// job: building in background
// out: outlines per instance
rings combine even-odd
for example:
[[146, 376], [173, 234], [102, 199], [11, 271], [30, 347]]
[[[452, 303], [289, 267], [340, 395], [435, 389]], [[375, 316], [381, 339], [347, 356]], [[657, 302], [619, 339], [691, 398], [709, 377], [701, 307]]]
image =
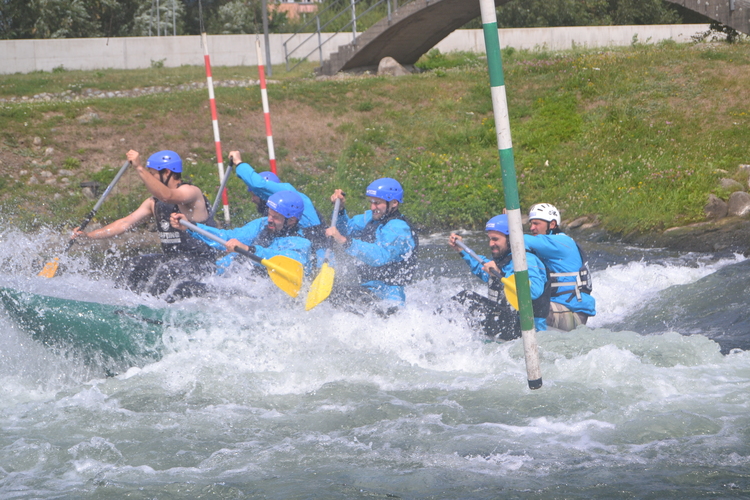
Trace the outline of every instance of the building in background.
[[269, 2], [268, 7], [270, 11], [277, 11], [286, 13], [288, 19], [295, 20], [299, 18], [301, 14], [307, 14], [316, 12], [318, 9], [318, 4], [321, 0], [287, 0], [281, 1]]

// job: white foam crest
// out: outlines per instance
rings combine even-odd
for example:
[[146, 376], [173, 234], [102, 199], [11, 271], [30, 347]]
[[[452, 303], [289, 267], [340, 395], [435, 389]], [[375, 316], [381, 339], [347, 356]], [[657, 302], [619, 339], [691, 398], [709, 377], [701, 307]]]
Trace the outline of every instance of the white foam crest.
[[[432, 307], [409, 306], [387, 318], [371, 312], [356, 314], [335, 309], [325, 303], [306, 313], [296, 303], [292, 309], [265, 306], [272, 302], [240, 298], [212, 302], [213, 313], [204, 309], [205, 327], [192, 331], [169, 329], [165, 335], [166, 353], [162, 360], [138, 370], [133, 368], [120, 378], [158, 374], [168, 392], [188, 390], [199, 381], [214, 381], [220, 386], [232, 379], [247, 390], [247, 384], [263, 394], [307, 393], [331, 382], [376, 383], [387, 389], [436, 386], [441, 387], [477, 387], [500, 372], [517, 370], [523, 363], [523, 354], [516, 344], [481, 343], [476, 333], [470, 330], [463, 317], [435, 313]], [[446, 289], [438, 284], [422, 286]]]
[[491, 453], [487, 455], [471, 455], [463, 458], [476, 471], [478, 466], [482, 466], [478, 472], [483, 473], [491, 472], [494, 475], [504, 472], [514, 472], [519, 470], [534, 459], [526, 454], [518, 454], [508, 452], [504, 453]]
[[610, 266], [603, 270], [592, 272], [594, 286], [592, 294], [597, 303], [597, 315], [589, 319], [588, 326], [596, 326], [620, 321], [626, 318], [628, 314], [643, 307], [661, 291], [672, 286], [692, 283], [728, 265], [744, 261], [745, 257], [737, 254], [732, 257], [708, 263], [698, 260], [696, 265], [687, 265], [683, 262], [677, 261], [654, 262], [636, 261]]
[[119, 410], [119, 406], [116, 400], [110, 399], [108, 395], [104, 394], [96, 385], [91, 387], [83, 389], [70, 396], [66, 396], [61, 398], [56, 401], [55, 406], [60, 409], [72, 407], [76, 408], [99, 409], [108, 408], [112, 410]]
[[[610, 429], [616, 428], [612, 423], [600, 421], [595, 419], [588, 419], [569, 421], [554, 420], [547, 417], [533, 418], [524, 426], [520, 428], [516, 427], [515, 432], [522, 434], [535, 434], [540, 435], [547, 434], [554, 435], [577, 436], [593, 431], [591, 430]], [[513, 429], [515, 426], [506, 426], [507, 429]]]
[[606, 345], [594, 349], [570, 359], [564, 358], [555, 360], [556, 375], [562, 380], [566, 379], [589, 385], [593, 384], [604, 387], [622, 384], [623, 375], [628, 375], [642, 368], [643, 361], [631, 352], [613, 345]]

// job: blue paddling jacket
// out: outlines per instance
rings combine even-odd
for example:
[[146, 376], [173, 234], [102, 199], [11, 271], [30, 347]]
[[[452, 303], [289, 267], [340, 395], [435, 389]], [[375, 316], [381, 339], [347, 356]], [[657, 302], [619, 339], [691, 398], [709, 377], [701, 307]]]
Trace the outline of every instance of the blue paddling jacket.
[[379, 220], [373, 220], [371, 210], [350, 218], [345, 209], [339, 215], [336, 226], [340, 233], [348, 238], [345, 246], [346, 253], [358, 260], [358, 270], [361, 285], [371, 291], [378, 299], [393, 301], [403, 305], [405, 301], [404, 285], [412, 281], [417, 262], [418, 238], [410, 225], [397, 210]]
[[252, 166], [243, 162], [236, 167], [236, 175], [247, 185], [250, 190], [260, 198], [265, 200], [275, 193], [282, 191], [293, 191], [298, 193], [303, 201], [303, 213], [299, 220], [299, 225], [302, 229], [302, 235], [312, 241], [318, 266], [322, 265], [324, 259], [325, 249], [329, 243], [324, 235], [325, 229], [322, 218], [315, 208], [309, 197], [297, 190], [290, 183], [276, 182], [269, 182], [256, 172]]
[[[552, 284], [552, 301], [563, 305], [573, 312], [594, 316], [596, 313], [595, 300], [590, 294], [590, 277], [579, 247], [573, 239], [564, 233], [543, 235], [524, 235], [524, 244], [531, 250], [544, 262], [550, 272]], [[582, 287], [576, 284], [577, 277], [583, 281]], [[571, 273], [567, 276], [558, 276], [562, 273]]]
[[[288, 234], [283, 233], [277, 236], [265, 230], [267, 225], [267, 217], [263, 217], [254, 220], [242, 227], [229, 230], [210, 227], [202, 224], [197, 224], [197, 226], [215, 235], [224, 240], [235, 239], [248, 246], [255, 245], [255, 254], [263, 259], [269, 259], [277, 255], [283, 255], [298, 261], [308, 270], [312, 255], [311, 242], [300, 234], [298, 230]], [[217, 274], [223, 274], [233, 261], [235, 257], [240, 254], [232, 252], [217, 260]], [[225, 249], [223, 245], [188, 229], [190, 235], [217, 249]], [[251, 261], [257, 266], [265, 267], [255, 261]]]
[[[544, 296], [547, 280], [547, 271], [543, 263], [537, 256], [532, 253], [526, 253], [532, 301]], [[462, 250], [460, 254], [463, 259], [469, 266], [472, 273], [477, 276], [485, 282], [489, 283], [491, 277], [496, 280], [496, 278], [483, 270], [483, 265], [491, 260], [481, 255], [477, 255], [484, 261], [481, 263], [476, 260], [466, 252]], [[514, 271], [512, 259], [509, 259], [500, 269], [503, 277], [507, 278], [513, 275]], [[534, 316], [535, 327], [537, 331], [543, 331], [547, 330], [546, 319], [546, 313], [543, 317]]]

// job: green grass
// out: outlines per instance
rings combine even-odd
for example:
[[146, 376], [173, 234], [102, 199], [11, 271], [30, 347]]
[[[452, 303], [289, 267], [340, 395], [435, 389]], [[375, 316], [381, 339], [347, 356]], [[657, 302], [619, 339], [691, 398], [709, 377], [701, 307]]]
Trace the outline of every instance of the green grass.
[[[604, 228], [615, 233], [646, 232], [703, 220], [703, 208], [710, 193], [726, 198], [717, 183], [721, 177], [732, 177], [746, 185], [748, 177], [737, 168], [750, 162], [750, 44], [686, 44], [666, 43], [605, 50], [580, 50], [561, 52], [503, 50], [503, 64], [522, 210], [537, 202], [550, 202], [561, 208], [566, 221], [585, 215], [599, 219]], [[275, 135], [281, 177], [312, 197], [322, 213], [328, 215], [330, 193], [337, 187], [349, 192], [352, 213], [365, 209], [363, 193], [368, 183], [381, 175], [399, 178], [406, 190], [404, 212], [419, 224], [430, 228], [481, 227], [487, 219], [501, 211], [504, 203], [486, 61], [474, 53], [443, 54], [433, 51], [418, 63], [426, 72], [398, 78], [370, 77], [317, 80], [311, 77], [312, 64], [289, 74], [282, 68], [274, 68], [274, 81], [268, 91], [275, 131], [291, 125], [278, 120], [302, 120], [293, 131]], [[64, 163], [53, 167], [84, 172], [88, 150], [79, 144], [72, 146], [54, 130], [64, 127], [68, 134], [89, 138], [109, 130], [154, 151], [173, 141], [185, 141], [199, 163], [189, 168], [193, 180], [212, 200], [218, 185], [211, 128], [207, 118], [205, 90], [127, 99], [106, 99], [77, 103], [9, 104], [0, 107], [0, 147], [23, 166], [40, 156], [29, 144], [30, 135], [43, 136], [63, 153]], [[75, 87], [106, 90], [205, 81], [201, 66], [124, 71], [58, 72], [0, 77], [0, 96], [55, 92]], [[23, 180], [6, 178], [0, 189], [5, 214], [12, 214], [21, 226], [32, 229], [42, 224], [70, 225], [87, 212], [93, 203], [77, 194], [41, 204], [28, 201], [52, 198], [56, 191], [48, 186], [28, 186]], [[260, 96], [256, 89], [216, 88], [223, 137], [262, 170], [267, 169], [264, 131], [247, 129], [247, 116], [260, 114]], [[104, 223], [132, 211], [147, 194], [136, 182], [127, 191], [115, 195], [103, 207], [98, 218]], [[228, 186], [235, 225], [256, 217], [241, 180], [232, 179]], [[214, 68], [214, 78], [257, 78], [256, 68]], [[109, 119], [86, 125], [76, 125], [76, 119], [90, 105]], [[90, 175], [106, 184], [119, 166], [114, 159], [108, 167]], [[314, 142], [322, 133], [333, 133], [330, 142]]]
[[[153, 64], [151, 68], [132, 70], [123, 70], [107, 69], [87, 71], [56, 69], [51, 72], [40, 71], [24, 74], [0, 75], [0, 99], [15, 96], [32, 96], [43, 92], [54, 93], [69, 91], [79, 93], [87, 89], [109, 91], [157, 86], [171, 86], [206, 81], [206, 72], [204, 66], [183, 66], [175, 68], [157, 67]], [[236, 79], [258, 79], [257, 66], [237, 67], [216, 66], [211, 68], [214, 81]], [[282, 65], [273, 67], [273, 76], [267, 78], [275, 80], [290, 80], [310, 75], [313, 67], [312, 63], [306, 62], [288, 73]]]

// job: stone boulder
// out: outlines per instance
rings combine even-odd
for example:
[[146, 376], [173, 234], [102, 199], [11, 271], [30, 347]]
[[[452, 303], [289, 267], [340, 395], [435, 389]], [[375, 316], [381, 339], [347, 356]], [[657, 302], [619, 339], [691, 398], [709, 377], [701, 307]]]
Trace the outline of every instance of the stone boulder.
[[744, 186], [739, 182], [733, 179], [727, 178], [722, 178], [719, 182], [719, 186], [723, 189], [729, 191], [739, 191], [744, 189]]
[[742, 191], [738, 191], [731, 194], [727, 203], [729, 216], [744, 216], [750, 213], [750, 194]]
[[711, 193], [709, 196], [708, 203], [704, 207], [704, 213], [707, 219], [711, 219], [713, 220], [721, 218], [726, 217], [728, 213], [728, 207], [726, 202]]
[[385, 57], [379, 62], [377, 74], [379, 76], [403, 76], [408, 75], [411, 73], [400, 64], [392, 57]]

